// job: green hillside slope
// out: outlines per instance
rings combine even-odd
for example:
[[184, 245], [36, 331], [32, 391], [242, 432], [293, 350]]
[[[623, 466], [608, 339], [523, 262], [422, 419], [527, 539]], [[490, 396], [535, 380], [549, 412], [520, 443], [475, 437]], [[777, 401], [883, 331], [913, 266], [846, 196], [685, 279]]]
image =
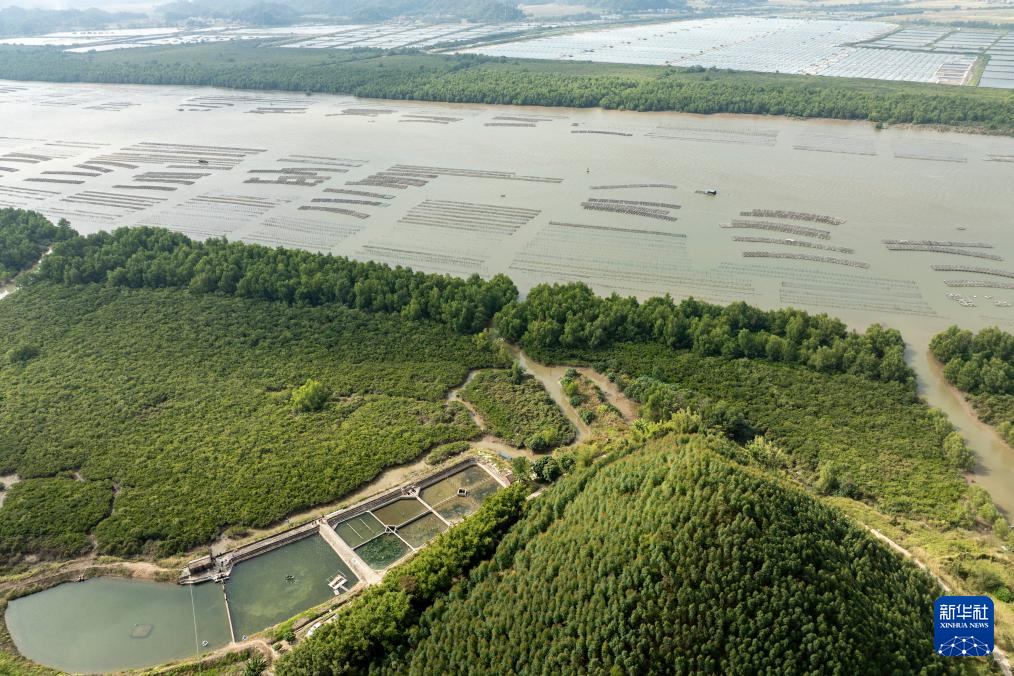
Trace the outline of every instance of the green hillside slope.
[[[631, 673], [904, 673], [945, 671], [953, 665], [933, 657], [931, 608], [938, 590], [925, 574], [897, 557], [833, 509], [759, 471], [730, 462], [717, 451], [735, 451], [727, 440], [697, 434], [663, 438], [612, 462], [602, 462], [559, 483], [508, 533], [493, 557], [424, 614], [406, 649], [372, 668], [392, 673]], [[311, 640], [285, 663], [283, 673], [299, 673], [300, 665], [314, 665], [313, 673], [327, 673], [329, 644]]]

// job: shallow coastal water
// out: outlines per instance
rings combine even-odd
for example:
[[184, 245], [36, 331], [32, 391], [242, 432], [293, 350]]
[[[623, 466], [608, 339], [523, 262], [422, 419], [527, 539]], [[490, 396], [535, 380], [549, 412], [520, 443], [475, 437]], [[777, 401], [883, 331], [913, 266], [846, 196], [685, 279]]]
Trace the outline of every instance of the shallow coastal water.
[[[1014, 283], [1011, 181], [1014, 176], [1014, 139], [901, 128], [879, 131], [866, 123], [769, 118], [357, 100], [349, 97], [221, 90], [206, 88], [0, 83], [0, 111], [6, 124], [0, 143], [0, 205], [38, 209], [53, 218], [67, 217], [82, 233], [132, 224], [163, 225], [197, 237], [221, 236], [274, 246], [294, 246], [458, 275], [508, 273], [523, 291], [543, 281], [585, 281], [602, 293], [693, 296], [716, 302], [743, 300], [767, 308], [790, 305], [839, 316], [858, 329], [878, 321], [902, 330], [929, 403], [945, 407], [980, 455], [979, 478], [1008, 513], [1014, 513], [1012, 452], [974, 431], [975, 422], [949, 396], [927, 364], [926, 346], [933, 333], [954, 322], [973, 329], [993, 324], [1014, 329], [1014, 288]], [[884, 240], [929, 241], [948, 251], [890, 250]]]

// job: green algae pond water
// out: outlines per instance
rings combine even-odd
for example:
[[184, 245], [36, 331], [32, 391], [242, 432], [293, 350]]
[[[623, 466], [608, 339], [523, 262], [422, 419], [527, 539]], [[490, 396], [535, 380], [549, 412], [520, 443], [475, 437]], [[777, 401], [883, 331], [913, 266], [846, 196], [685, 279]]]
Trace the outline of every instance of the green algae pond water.
[[[222, 586], [212, 583], [184, 586], [109, 577], [62, 585], [9, 602], [5, 620], [18, 651], [35, 662], [73, 673], [104, 673], [146, 667], [187, 658], [222, 647], [230, 642], [229, 623]], [[341, 573], [348, 579], [347, 589], [359, 580], [322, 538], [316, 534], [236, 565], [225, 585], [236, 638], [251, 635], [334, 597], [328, 582]]]
[[344, 575], [348, 580], [347, 589], [359, 580], [321, 536], [314, 535], [237, 564], [225, 584], [236, 638], [241, 641], [243, 635], [251, 635], [332, 598], [334, 593], [327, 583], [337, 575]]
[[231, 640], [221, 586], [212, 583], [186, 586], [107, 577], [62, 585], [9, 602], [5, 618], [7, 627], [18, 650], [28, 658], [45, 665], [74, 673], [100, 673], [143, 667], [186, 658], [224, 646]]
[[[346, 590], [359, 582], [355, 574], [323, 538], [315, 534], [235, 565], [223, 588], [213, 583], [183, 586], [110, 577], [60, 585], [10, 602], [4, 619], [19, 652], [40, 664], [75, 673], [100, 673], [147, 667], [187, 658], [225, 646], [230, 640], [229, 616], [226, 609], [227, 596], [235, 639], [241, 640], [332, 598], [334, 593], [328, 583], [340, 574], [347, 579]], [[475, 511], [500, 485], [483, 469], [474, 465], [424, 488], [421, 496], [435, 510], [435, 514], [416, 498], [396, 499], [376, 511], [383, 521], [398, 525], [398, 535], [384, 532], [384, 523], [368, 511], [339, 525], [336, 530], [371, 568], [382, 571], [411, 552], [403, 540], [418, 548], [448, 528], [443, 518], [457, 520]]]

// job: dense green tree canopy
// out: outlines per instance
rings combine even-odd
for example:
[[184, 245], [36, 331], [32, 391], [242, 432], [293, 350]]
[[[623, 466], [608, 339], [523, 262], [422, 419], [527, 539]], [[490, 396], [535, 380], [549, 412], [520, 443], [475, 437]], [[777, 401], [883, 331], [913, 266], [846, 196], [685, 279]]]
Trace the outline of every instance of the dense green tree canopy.
[[[93, 285], [62, 286], [43, 281], [32, 284], [0, 302], [0, 355], [30, 340], [37, 354], [26, 361], [0, 361], [0, 475], [15, 472], [27, 480], [78, 471], [87, 482], [118, 486], [115, 509], [94, 528], [100, 550], [123, 555], [174, 553], [206, 542], [231, 525], [266, 526], [294, 511], [335, 500], [374, 477], [387, 466], [412, 461], [439, 444], [471, 438], [479, 432], [462, 406], [445, 404], [446, 390], [463, 382], [469, 369], [505, 365], [488, 343], [455, 334], [442, 325], [385, 314], [369, 314], [336, 305], [313, 307], [173, 289], [134, 289]], [[309, 379], [318, 380], [334, 394], [316, 412], [296, 413], [289, 396]], [[41, 495], [57, 485], [41, 484]], [[9, 508], [0, 506], [0, 524]]]
[[508, 304], [495, 318], [495, 326], [508, 341], [517, 342], [537, 353], [555, 349], [603, 348], [620, 342], [655, 342], [676, 350], [689, 349], [702, 356], [745, 357], [779, 362], [803, 364], [823, 373], [853, 373], [873, 380], [911, 382], [915, 376], [904, 360], [904, 342], [898, 331], [873, 325], [863, 335], [847, 331], [844, 322], [825, 314], [813, 315], [790, 308], [765, 312], [740, 301], [723, 308], [689, 298], [677, 304], [669, 297], [655, 297], [643, 302], [615, 295], [605, 298], [598, 296], [585, 284], [537, 285], [529, 293], [525, 301]]
[[929, 408], [910, 386], [894, 382], [879, 382], [849, 374], [825, 374], [797, 365], [768, 362], [764, 360], [705, 357], [690, 351], [675, 352], [658, 343], [620, 343], [601, 350], [553, 350], [544, 356], [555, 363], [590, 363], [604, 373], [612, 373], [629, 395], [643, 402], [642, 414], [662, 419], [686, 405], [700, 412], [710, 426], [720, 427], [737, 440], [745, 443], [759, 433], [785, 451], [791, 461], [790, 472], [801, 481], [817, 486], [821, 473], [837, 475], [837, 484], [829, 492], [871, 502], [882, 512], [906, 514], [955, 525], [970, 526], [968, 488], [962, 472], [967, 463], [965, 454], [947, 446], [947, 437], [955, 430], [944, 414]]
[[30, 552], [39, 557], [68, 557], [87, 551], [90, 547], [87, 533], [109, 514], [113, 500], [112, 486], [109, 482], [95, 481], [77, 481], [68, 477], [24, 480], [10, 488], [0, 511], [0, 562], [17, 557], [21, 553]]
[[67, 239], [75, 235], [67, 222], [62, 220], [55, 226], [39, 213], [17, 209], [0, 209], [0, 284], [4, 283], [17, 274], [29, 268], [36, 263], [53, 243]]
[[[932, 648], [932, 605], [940, 591], [926, 574], [897, 556], [838, 513], [799, 490], [722, 457], [727, 442], [704, 434], [663, 438], [618, 459], [602, 461], [561, 481], [534, 503], [529, 513], [509, 531], [495, 553], [423, 614], [405, 649], [392, 641], [386, 655], [374, 651], [371, 671], [426, 674], [439, 673], [805, 673], [945, 673], [958, 665], [937, 657]], [[364, 671], [342, 658], [354, 634], [331, 631], [299, 648], [278, 673], [336, 674]]]
[[431, 275], [369, 262], [362, 262], [295, 249], [272, 248], [214, 239], [201, 242], [159, 228], [121, 228], [110, 234], [104, 232], [61, 242], [40, 268], [39, 279], [73, 285], [100, 283], [115, 287], [187, 289], [195, 293], [216, 293], [304, 306], [340, 305], [369, 312], [397, 313], [409, 320], [435, 320], [462, 334], [481, 331], [500, 308], [518, 295], [512, 281], [501, 274], [486, 282], [475, 275], [466, 280], [440, 275]]
[[994, 426], [1010, 446], [1014, 447], [1014, 335], [1003, 331], [996, 327], [986, 328], [977, 333], [952, 326], [932, 339], [930, 349], [935, 358], [944, 365], [943, 374], [948, 381], [966, 394], [980, 417], [987, 423]]
[[933, 337], [930, 346], [932, 353], [945, 367], [944, 372], [947, 379], [960, 389], [971, 394], [1014, 394], [1014, 335], [1005, 332], [996, 327], [988, 328], [976, 333], [952, 326], [945, 331]]
[[43, 81], [210, 85], [254, 89], [275, 89], [357, 95], [361, 97], [497, 104], [586, 107], [627, 110], [778, 115], [878, 121], [886, 123], [950, 125], [1014, 134], [1014, 92], [982, 88], [823, 77], [638, 66], [488, 58], [477, 56], [353, 50], [336, 55], [333, 50], [299, 50], [274, 48], [255, 40], [242, 43], [120, 50], [87, 54], [66, 54], [59, 48], [0, 47], [0, 78]]

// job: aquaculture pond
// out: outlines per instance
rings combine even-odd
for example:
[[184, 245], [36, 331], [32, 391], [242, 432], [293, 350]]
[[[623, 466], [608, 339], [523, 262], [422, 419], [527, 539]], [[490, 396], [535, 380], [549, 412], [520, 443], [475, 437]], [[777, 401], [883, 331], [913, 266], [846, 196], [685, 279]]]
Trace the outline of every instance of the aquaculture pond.
[[385, 531], [384, 525], [371, 513], [367, 512], [347, 520], [339, 524], [335, 529], [339, 536], [351, 547], [357, 547]]
[[424, 505], [414, 498], [405, 498], [390, 503], [374, 511], [374, 516], [380, 520], [383, 524], [390, 526], [398, 526], [418, 516], [427, 510]]
[[398, 529], [398, 535], [413, 547], [420, 548], [448, 528], [447, 524], [441, 519], [432, 513], [429, 513], [403, 526]]
[[390, 533], [386, 533], [372, 540], [356, 549], [355, 553], [372, 568], [378, 571], [386, 569], [411, 551], [410, 547], [397, 535]]
[[41, 664], [72, 673], [100, 673], [145, 667], [194, 656], [226, 645], [230, 638], [223, 593], [218, 584], [187, 586], [114, 578], [95, 578], [84, 582], [63, 584], [10, 602], [4, 619], [17, 649], [27, 657]]
[[358, 579], [324, 539], [314, 535], [237, 564], [225, 584], [232, 618], [234, 632], [237, 640], [285, 620], [334, 596], [334, 592], [328, 583], [340, 574], [349, 580], [347, 588], [355, 584]]
[[415, 549], [421, 548], [451, 525], [476, 511], [487, 497], [501, 487], [491, 474], [478, 465], [472, 465], [423, 488], [418, 497], [396, 497], [385, 504], [342, 521], [334, 526], [335, 531], [363, 562], [376, 571], [385, 570]]
[[439, 516], [448, 521], [460, 520], [477, 510], [488, 496], [500, 488], [498, 482], [487, 472], [477, 466], [472, 466], [423, 489], [420, 496]]

